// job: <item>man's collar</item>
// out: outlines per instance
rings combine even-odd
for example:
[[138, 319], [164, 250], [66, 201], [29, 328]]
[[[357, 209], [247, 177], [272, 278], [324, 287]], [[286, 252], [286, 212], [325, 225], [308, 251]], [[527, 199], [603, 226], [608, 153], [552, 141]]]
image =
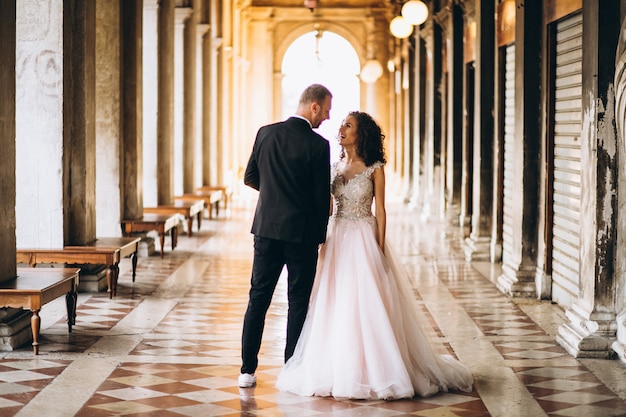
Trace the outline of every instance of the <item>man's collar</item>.
[[290, 117], [298, 118], [304, 120], [308, 123], [311, 128], [312, 128], [311, 122], [309, 120], [302, 116], [295, 114]]

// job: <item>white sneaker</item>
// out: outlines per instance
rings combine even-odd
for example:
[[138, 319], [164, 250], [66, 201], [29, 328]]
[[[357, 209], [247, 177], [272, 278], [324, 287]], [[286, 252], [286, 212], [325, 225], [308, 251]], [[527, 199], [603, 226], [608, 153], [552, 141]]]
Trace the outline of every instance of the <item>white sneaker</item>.
[[238, 378], [238, 386], [242, 388], [247, 388], [252, 387], [256, 385], [256, 376], [253, 374], [242, 373]]

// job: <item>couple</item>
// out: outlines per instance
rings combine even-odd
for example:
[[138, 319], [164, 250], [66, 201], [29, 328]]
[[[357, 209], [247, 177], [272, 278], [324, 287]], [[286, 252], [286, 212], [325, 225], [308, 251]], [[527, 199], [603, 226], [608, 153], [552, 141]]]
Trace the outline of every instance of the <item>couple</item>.
[[260, 192], [252, 227], [254, 238], [254, 257], [248, 307], [244, 319], [242, 339], [242, 365], [238, 383], [241, 388], [254, 387], [265, 316], [281, 271], [286, 264], [288, 275], [288, 310], [285, 364], [275, 384], [281, 390], [298, 394], [357, 399], [392, 399], [431, 395], [437, 392], [455, 389], [471, 391], [473, 382], [470, 370], [451, 357], [435, 353], [422, 329], [408, 280], [385, 243], [386, 216], [383, 135], [380, 128], [367, 113], [350, 112], [339, 129], [339, 142], [342, 148], [339, 161], [331, 166], [329, 142], [312, 130], [329, 118], [332, 94], [326, 87], [315, 83], [302, 92], [296, 114], [283, 122], [263, 127], [258, 132], [245, 173], [244, 183]]

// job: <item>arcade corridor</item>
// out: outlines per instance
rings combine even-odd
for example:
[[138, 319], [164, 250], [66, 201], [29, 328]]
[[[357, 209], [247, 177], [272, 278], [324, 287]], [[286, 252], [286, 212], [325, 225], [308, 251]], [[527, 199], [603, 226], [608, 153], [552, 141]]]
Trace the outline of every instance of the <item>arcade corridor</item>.
[[252, 240], [249, 231], [253, 203], [237, 197], [226, 213], [202, 223], [202, 229], [192, 237], [181, 236], [178, 247], [172, 252], [167, 241], [164, 260], [157, 255], [139, 258], [136, 282], [132, 283], [128, 258], [123, 262], [117, 296], [110, 301], [105, 293], [80, 293], [76, 326], [68, 337], [63, 298], [43, 307], [40, 356], [34, 357], [30, 346], [0, 354], [0, 416], [93, 417], [118, 415], [125, 416], [390, 416], [626, 416], [626, 368], [617, 360], [576, 360], [554, 341], [558, 324], [564, 321], [561, 307], [529, 299], [515, 300], [500, 293], [490, 279], [489, 267], [464, 261], [459, 230], [432, 219], [423, 219], [405, 206], [392, 202], [389, 207], [388, 236], [413, 280], [415, 295], [427, 320], [425, 326], [434, 339], [472, 368], [476, 384], [473, 393], [442, 393], [433, 397], [388, 402], [338, 401], [332, 399], [306, 398], [277, 392], [273, 384], [281, 365], [286, 311], [285, 286], [281, 280], [268, 316], [256, 388], [237, 389], [240, 360], [239, 342], [252, 256]]

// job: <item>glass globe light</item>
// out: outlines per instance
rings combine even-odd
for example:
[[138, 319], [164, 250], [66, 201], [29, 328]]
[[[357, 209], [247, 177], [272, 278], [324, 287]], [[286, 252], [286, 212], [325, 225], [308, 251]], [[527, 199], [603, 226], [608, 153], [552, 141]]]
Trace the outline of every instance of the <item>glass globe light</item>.
[[409, 37], [413, 31], [413, 25], [409, 23], [406, 19], [401, 16], [397, 16], [391, 20], [390, 25], [390, 30], [393, 36], [401, 39]]
[[382, 66], [378, 60], [374, 59], [368, 59], [361, 70], [360, 75], [361, 80], [366, 83], [370, 84], [375, 82], [383, 75], [383, 70]]
[[411, 0], [403, 5], [401, 12], [402, 17], [412, 25], [420, 25], [425, 22], [428, 16], [428, 8], [425, 3], [419, 0]]

